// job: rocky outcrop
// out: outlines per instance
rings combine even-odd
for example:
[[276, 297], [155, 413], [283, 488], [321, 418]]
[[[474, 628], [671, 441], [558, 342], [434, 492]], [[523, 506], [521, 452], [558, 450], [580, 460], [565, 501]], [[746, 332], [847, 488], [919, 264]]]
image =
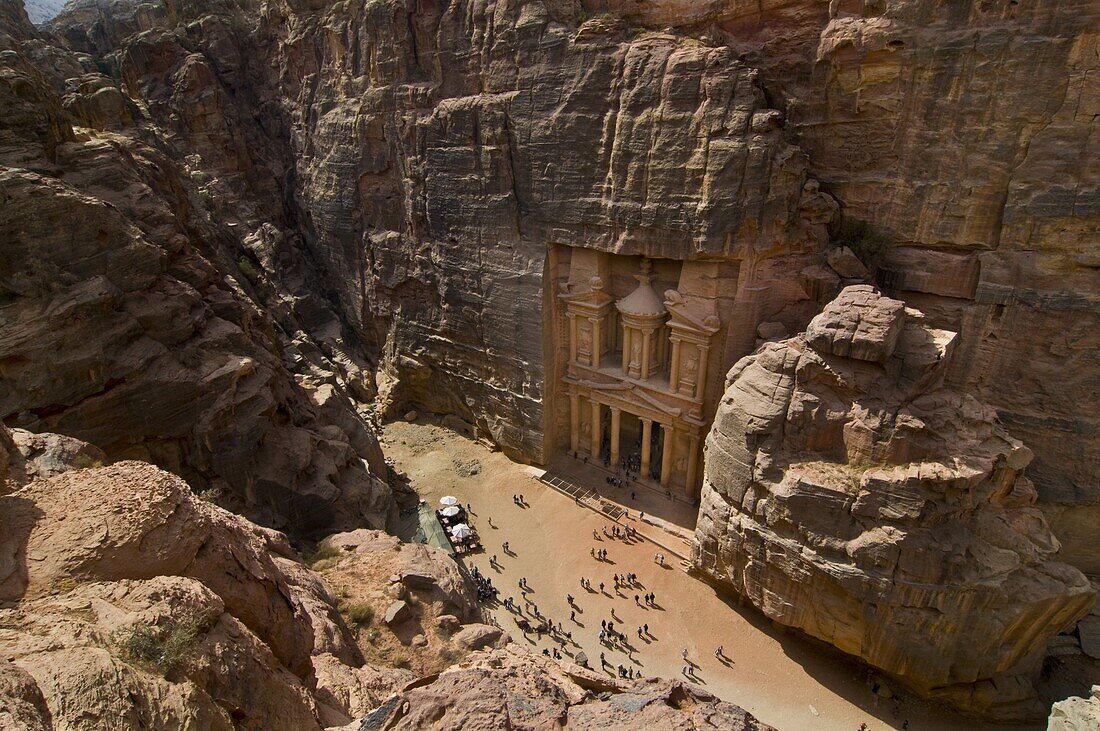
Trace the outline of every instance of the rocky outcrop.
[[1090, 731], [1100, 727], [1100, 686], [1094, 685], [1089, 698], [1071, 697], [1065, 700], [1054, 703], [1048, 720], [1047, 731]]
[[[115, 70], [199, 174], [216, 210], [238, 225], [232, 236], [277, 279], [309, 333], [301, 349], [331, 352], [346, 380], [370, 394], [372, 368], [391, 411], [408, 402], [459, 415], [513, 453], [540, 460], [552, 397], [542, 383], [553, 374], [539, 341], [547, 244], [558, 243], [684, 259], [719, 255], [741, 266], [734, 358], [751, 351], [757, 326], [776, 321], [795, 333], [834, 292], [838, 277], [859, 277], [863, 266], [835, 246], [830, 269], [819, 262], [819, 241], [839, 202], [847, 223], [869, 222], [869, 235], [857, 243], [843, 230], [833, 233], [878, 265], [873, 275], [899, 299], [923, 310], [933, 325], [960, 334], [949, 382], [997, 407], [1000, 419], [1037, 451], [1029, 471], [1070, 562], [1100, 571], [1100, 556], [1089, 532], [1100, 506], [1092, 475], [1098, 473], [1100, 423], [1078, 401], [1096, 390], [1097, 274], [1091, 244], [1100, 179], [1088, 153], [1096, 102], [1095, 3], [934, 2], [930, 0], [825, 3], [807, 0], [762, 3], [608, 0], [596, 4], [531, 1], [504, 6], [480, 0], [412, 7], [389, 1], [352, 9], [340, 4], [256, 0], [238, 8], [186, 2], [170, 5], [80, 0], [53, 25], [71, 44]], [[356, 343], [341, 348], [333, 311], [345, 318]]]
[[[153, 6], [82, 0], [53, 25], [70, 43], [118, 69], [127, 92], [146, 106], [175, 145], [213, 178], [219, 206], [238, 220], [242, 245], [269, 270], [292, 269], [291, 258], [315, 262], [325, 291], [375, 362], [383, 408], [400, 415], [408, 403], [459, 416], [515, 456], [545, 459], [547, 410], [552, 410], [543, 348], [545, 271], [550, 244], [581, 245], [615, 253], [686, 259], [705, 256], [754, 262], [736, 303], [745, 322], [742, 352], [750, 351], [757, 320], [768, 315], [799, 329], [819, 305], [820, 292], [786, 276], [818, 261], [836, 205], [807, 175], [807, 158], [784, 138], [782, 115], [770, 108], [755, 72], [719, 44], [708, 45], [666, 33], [639, 33], [620, 23], [581, 18], [575, 6], [529, 2], [506, 7], [473, 0], [444, 7], [409, 7], [389, 0], [355, 9], [262, 2], [238, 9], [194, 3], [175, 4], [169, 17]], [[271, 172], [287, 189], [274, 191]]]
[[476, 587], [453, 559], [441, 550], [423, 544], [407, 543], [379, 531], [362, 529], [332, 536], [320, 543], [318, 558], [312, 565], [334, 589], [343, 612], [350, 617], [366, 618], [357, 625], [360, 648], [367, 662], [374, 666], [405, 667], [422, 677], [438, 673], [473, 649], [507, 644], [511, 639], [498, 628], [480, 623], [483, 618], [475, 598]]
[[371, 708], [413, 677], [409, 672], [365, 665], [357, 643], [338, 611], [336, 598], [321, 578], [301, 565], [285, 537], [195, 498], [181, 479], [145, 463], [123, 462], [108, 467], [70, 471], [31, 483], [0, 499], [0, 641], [11, 664], [0, 667], [0, 708], [14, 718], [42, 718], [42, 728], [96, 729], [106, 727], [311, 729], [343, 724]]
[[[87, 58], [59, 49], [13, 11], [0, 36], [0, 104], [0, 310], [0, 417], [7, 425], [68, 435], [95, 444], [111, 459], [138, 458], [156, 463], [186, 478], [191, 486], [264, 523], [308, 535], [368, 525], [383, 527], [392, 509], [384, 462], [371, 429], [349, 401], [346, 381], [309, 335], [294, 307], [280, 308], [278, 292], [257, 261], [236, 243], [232, 222], [212, 216], [191, 173], [135, 104]], [[331, 325], [315, 307], [317, 328]]]
[[9, 430], [0, 422], [0, 495], [9, 493], [34, 480], [52, 477], [72, 469], [80, 469], [103, 465], [106, 461], [106, 455], [94, 446], [74, 438], [52, 433], [35, 434], [21, 429]]
[[622, 681], [570, 664], [563, 665], [512, 647], [474, 655], [426, 685], [399, 693], [366, 716], [357, 728], [406, 730], [457, 728], [497, 728], [630, 729], [721, 729], [725, 731], [768, 731], [773, 728], [760, 722], [741, 708], [721, 701], [698, 686], [673, 680]]
[[1023, 473], [1033, 453], [1004, 430], [990, 407], [944, 386], [957, 335], [930, 327], [922, 314], [863, 285], [846, 288], [798, 337], [766, 345], [729, 371], [726, 392], [706, 444], [704, 488], [693, 556], [695, 566], [720, 584], [737, 592], [773, 619], [830, 643], [901, 680], [924, 695], [947, 701], [969, 712], [1009, 718], [1041, 714], [1031, 682], [1036, 677], [1048, 639], [1090, 611], [1096, 595], [1082, 573], [1054, 559], [1060, 545], [1034, 503], [1036, 493]]

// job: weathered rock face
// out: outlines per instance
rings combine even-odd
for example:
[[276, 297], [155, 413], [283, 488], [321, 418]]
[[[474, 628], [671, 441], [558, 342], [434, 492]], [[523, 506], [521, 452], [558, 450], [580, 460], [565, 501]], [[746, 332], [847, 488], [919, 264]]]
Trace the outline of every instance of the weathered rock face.
[[[461, 416], [514, 454], [541, 460], [545, 445], [544, 278], [549, 244], [580, 245], [618, 253], [687, 259], [703, 255], [745, 262], [742, 306], [749, 351], [758, 318], [767, 315], [800, 328], [816, 308], [817, 290], [787, 276], [816, 261], [836, 204], [808, 178], [806, 157], [783, 138], [782, 116], [768, 106], [754, 70], [738, 61], [727, 48], [660, 33], [633, 34], [624, 25], [599, 18], [583, 23], [574, 5], [532, 2], [505, 6], [474, 0], [414, 9], [389, 1], [354, 9], [261, 2], [241, 11], [188, 3], [173, 7], [170, 24], [186, 23], [187, 33], [177, 33], [154, 7], [113, 3], [107, 16], [91, 1], [74, 6], [54, 26], [72, 43], [117, 65], [127, 91], [145, 103], [175, 143], [201, 160], [231, 199], [263, 200], [280, 224], [302, 231], [286, 234], [325, 275], [326, 291], [377, 362], [381, 395], [397, 408], [408, 402]], [[289, 186], [282, 192], [261, 189], [272, 171]], [[244, 228], [262, 228], [261, 218], [233, 210]], [[244, 236], [252, 249], [262, 236]]]
[[1072, 697], [1053, 704], [1048, 720], [1047, 731], [1089, 731], [1100, 727], [1100, 686], [1094, 685], [1089, 698]]
[[733, 367], [705, 452], [705, 477], [693, 559], [696, 567], [749, 600], [771, 618], [826, 641], [907, 683], [921, 693], [958, 705], [963, 710], [1005, 718], [1042, 714], [1030, 682], [1037, 675], [1048, 638], [1089, 612], [1096, 595], [1081, 572], [1053, 559], [1060, 546], [1034, 502], [1036, 493], [1023, 473], [1033, 453], [1003, 430], [990, 407], [942, 385], [955, 347], [956, 334], [928, 327], [922, 314], [863, 285], [848, 288], [798, 337], [767, 345]]
[[[181, 728], [319, 728], [330, 720], [347, 722], [349, 708], [330, 700], [342, 686], [319, 683], [317, 668], [340, 664], [349, 679], [359, 674], [362, 658], [323, 581], [299, 564], [284, 537], [194, 498], [182, 480], [145, 463], [123, 462], [109, 467], [72, 471], [32, 483], [0, 499], [0, 598], [7, 608], [0, 610], [0, 641], [10, 662], [33, 679], [29, 687], [43, 697], [49, 713], [47, 727], [84, 728], [144, 725]], [[22, 709], [34, 708], [34, 695], [4, 682], [3, 694], [28, 699]]]
[[1092, 2], [938, 2], [934, 0], [714, 2], [608, 0], [599, 4], [635, 23], [680, 27], [687, 33], [704, 33], [728, 43], [744, 61], [758, 68], [771, 102], [784, 111], [793, 140], [810, 155], [812, 174], [840, 201], [846, 219], [868, 221], [885, 244], [878, 279], [893, 295], [922, 310], [934, 325], [960, 333], [960, 347], [948, 380], [994, 406], [1003, 423], [1037, 452], [1029, 471], [1068, 560], [1087, 571], [1100, 571], [1100, 552], [1091, 530], [1100, 516], [1100, 496], [1094, 476], [1100, 472], [1100, 415], [1080, 407], [1081, 398], [1097, 393], [1100, 376], [1090, 355], [1100, 347], [1100, 287], [1095, 239], [1100, 222], [1100, 170], [1091, 151], [1098, 144], [1093, 120], [1100, 106], [1096, 83], [1098, 6]]
[[[1100, 571], [1100, 555], [1089, 531], [1100, 512], [1100, 494], [1090, 478], [1100, 470], [1100, 418], [1078, 408], [1097, 388], [1098, 277], [1094, 250], [1100, 172], [1088, 153], [1096, 104], [1095, 3], [935, 2], [931, 0], [734, 2], [630, 1], [496, 3], [468, 0], [443, 6], [379, 2], [364, 7], [260, 0], [238, 10], [186, 2], [165, 6], [83, 0], [54, 24], [68, 42], [118, 68], [127, 92], [143, 102], [171, 139], [208, 178], [216, 209], [239, 225], [234, 235], [295, 300], [310, 333], [366, 393], [364, 368], [376, 368], [384, 399], [458, 414], [515, 454], [542, 458], [548, 368], [541, 341], [545, 247], [552, 242], [677, 258], [719, 254], [742, 264], [744, 316], [728, 326], [747, 335], [730, 358], [749, 352], [757, 325], [778, 320], [796, 332], [812, 314], [803, 305], [832, 296], [836, 277], [796, 253], [816, 251], [814, 225], [830, 220], [833, 200], [800, 193], [809, 173], [839, 199], [846, 219], [868, 221], [882, 247], [876, 277], [899, 298], [921, 309], [935, 326], [960, 333], [950, 383], [996, 406], [1001, 419], [1038, 452], [1029, 472], [1071, 563]], [[343, 315], [357, 343], [340, 348], [330, 308]], [[840, 276], [858, 276], [861, 267], [846, 260]]]
[[23, 20], [0, 28], [0, 47], [11, 48], [0, 60], [0, 275], [0, 416], [8, 425], [74, 436], [97, 445], [110, 459], [137, 458], [152, 461], [186, 478], [196, 491], [211, 490], [223, 502], [265, 523], [305, 534], [384, 523], [392, 508], [381, 454], [370, 428], [355, 411], [329, 361], [303, 331], [298, 316], [274, 306], [279, 297], [246, 251], [236, 247], [230, 222], [218, 221], [203, 210], [196, 186], [151, 125], [135, 123], [143, 114], [109, 79], [81, 67], [87, 61], [51, 45]]
[[725, 731], [768, 731], [772, 729], [739, 707], [720, 701], [699, 687], [673, 680], [621, 681], [569, 664], [560, 664], [511, 646], [500, 650], [476, 654], [427, 685], [399, 693], [369, 714], [359, 728], [407, 730], [463, 728], [576, 729], [721, 729]]

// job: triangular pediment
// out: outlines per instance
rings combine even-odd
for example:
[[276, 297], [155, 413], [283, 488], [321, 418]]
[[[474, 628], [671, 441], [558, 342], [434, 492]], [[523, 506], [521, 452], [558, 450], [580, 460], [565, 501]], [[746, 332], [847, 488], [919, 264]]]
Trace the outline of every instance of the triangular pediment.
[[670, 325], [693, 331], [706, 336], [712, 335], [720, 329], [720, 324], [715, 303], [711, 300], [687, 299], [675, 290], [668, 290], [665, 294], [665, 306], [670, 315]]

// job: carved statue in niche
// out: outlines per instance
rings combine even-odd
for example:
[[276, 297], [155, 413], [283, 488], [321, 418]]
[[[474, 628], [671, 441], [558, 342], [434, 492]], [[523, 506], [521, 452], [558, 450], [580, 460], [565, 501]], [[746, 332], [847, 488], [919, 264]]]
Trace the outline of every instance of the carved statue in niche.
[[586, 420], [581, 423], [581, 435], [586, 439], [590, 437], [591, 433], [591, 423]]
[[579, 330], [578, 337], [578, 350], [583, 353], [587, 354], [591, 352], [591, 331], [583, 328]]
[[629, 364], [632, 368], [636, 366], [640, 367], [642, 355], [641, 353], [642, 345], [639, 339], [636, 337], [632, 340], [631, 351], [631, 359]]
[[694, 353], [686, 358], [683, 365], [683, 373], [682, 380], [686, 383], [694, 385], [696, 383], [699, 361], [698, 354]]

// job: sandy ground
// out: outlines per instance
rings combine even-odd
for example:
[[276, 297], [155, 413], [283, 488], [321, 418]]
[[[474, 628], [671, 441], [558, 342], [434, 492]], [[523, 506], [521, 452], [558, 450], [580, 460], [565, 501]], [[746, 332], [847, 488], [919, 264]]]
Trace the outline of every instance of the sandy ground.
[[[662, 549], [643, 539], [632, 542], [602, 538], [602, 529], [613, 525], [608, 519], [536, 480], [534, 468], [512, 462], [504, 455], [435, 425], [395, 422], [385, 428], [382, 448], [419, 494], [435, 506], [443, 495], [452, 494], [472, 507], [472, 523], [480, 534], [487, 551], [460, 560], [491, 577], [502, 595], [524, 604], [518, 581], [524, 577], [531, 589], [526, 595], [545, 617], [560, 623], [575, 641], [565, 648], [569, 656], [583, 648], [593, 668], [600, 668], [600, 652], [607, 656], [609, 674], [617, 675], [615, 666], [625, 665], [647, 676], [682, 677], [684, 648], [694, 666], [691, 679], [717, 696], [746, 708], [760, 719], [782, 729], [857, 729], [864, 721], [872, 729], [901, 728], [906, 719], [910, 729], [992, 729], [900, 693], [891, 699], [878, 698], [870, 689], [868, 671], [837, 652], [794, 634], [779, 633], [754, 609], [738, 606], [684, 571], [686, 565], [670, 554], [664, 567], [655, 564], [654, 553]], [[516, 626], [514, 614], [500, 605], [486, 610], [513, 638], [538, 652], [558, 645], [547, 636], [524, 635]], [[599, 643], [601, 620], [611, 620], [627, 637], [629, 647], [605, 647]], [[628, 572], [637, 573], [641, 586], [616, 592], [612, 576]], [[627, 490], [619, 489], [632, 517], [624, 522], [636, 527], [637, 501], [654, 499], [639, 495], [632, 505]], [[657, 607], [638, 606], [633, 596], [655, 592]], [[597, 561], [590, 553], [595, 547], [608, 550], [608, 562]], [[605, 493], [603, 479], [593, 470], [593, 488]], [[583, 590], [579, 578], [588, 578], [596, 590]], [[526, 508], [512, 503], [514, 494], [523, 494]], [[683, 548], [676, 536], [664, 535], [665, 542]], [[639, 639], [636, 629], [648, 623], [649, 634]], [[713, 656], [716, 646], [722, 645], [726, 661]], [[567, 605], [566, 594], [574, 595], [576, 610]], [[527, 604], [523, 615], [531, 621], [531, 604]], [[644, 532], [660, 534], [652, 525]], [[489, 565], [494, 554], [500, 565]], [[501, 549], [509, 541], [511, 554]], [[584, 469], [573, 474], [581, 480]]]

